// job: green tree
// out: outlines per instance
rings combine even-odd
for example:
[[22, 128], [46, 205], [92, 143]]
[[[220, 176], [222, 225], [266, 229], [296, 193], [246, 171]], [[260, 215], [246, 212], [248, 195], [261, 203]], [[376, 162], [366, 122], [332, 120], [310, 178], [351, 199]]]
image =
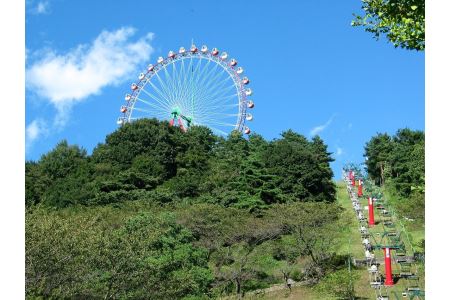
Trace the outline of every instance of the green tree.
[[376, 39], [385, 34], [390, 42], [396, 47], [421, 51], [425, 50], [425, 0], [362, 0], [362, 8], [365, 14], [363, 16], [354, 14], [355, 18], [352, 22], [352, 26], [363, 26], [367, 32], [372, 33]]
[[[40, 191], [39, 196], [44, 204], [50, 206], [63, 207], [79, 203], [87, 203], [88, 199], [93, 197], [93, 193], [92, 186], [88, 184], [92, 178], [92, 171], [87, 154], [86, 150], [82, 149], [75, 145], [68, 145], [67, 141], [64, 140], [57, 144], [55, 148], [48, 153], [42, 156], [37, 165], [30, 168], [29, 172], [26, 176], [30, 185], [29, 191], [31, 190]], [[41, 188], [43, 184], [47, 185], [43, 193]], [[43, 178], [36, 178], [35, 174], [39, 174]]]
[[391, 174], [385, 170], [389, 170], [391, 162], [390, 162], [393, 149], [394, 145], [392, 140], [390, 136], [386, 133], [383, 134], [379, 133], [377, 135], [371, 138], [369, 142], [367, 142], [364, 148], [365, 151], [364, 156], [367, 158], [366, 163], [368, 173], [370, 177], [374, 180], [376, 184], [383, 185], [387, 177], [391, 177]]
[[274, 223], [280, 223], [285, 232], [290, 234], [294, 237], [298, 251], [303, 257], [308, 257], [310, 261], [305, 268], [305, 275], [308, 279], [317, 280], [322, 277], [330, 266], [329, 261], [333, 258], [334, 254], [333, 250], [338, 241], [334, 238], [340, 230], [338, 223], [341, 210], [336, 204], [317, 202], [319, 203], [310, 202], [304, 203], [300, 202], [289, 205], [276, 205], [273, 210], [268, 212], [269, 219], [276, 220]]
[[177, 135], [182, 135], [182, 133], [178, 128], [170, 127], [167, 122], [160, 122], [155, 119], [141, 119], [130, 124], [126, 124], [107, 136], [104, 144], [99, 144], [94, 150], [92, 156], [93, 163], [108, 163], [122, 170], [129, 168], [136, 157], [143, 154], [154, 158], [164, 169], [163, 175], [166, 180], [176, 175], [176, 158], [178, 147], [183, 147], [175, 142]]
[[66, 140], [62, 140], [64, 141], [59, 142], [53, 150], [48, 153], [43, 155], [39, 161], [43, 174], [50, 178], [52, 180], [56, 180], [64, 177], [70, 174], [87, 158], [87, 154], [86, 150], [79, 148], [77, 145], [69, 146]]
[[[425, 136], [423, 131], [416, 131], [405, 128], [397, 131], [396, 135], [393, 138], [394, 145], [391, 157], [391, 161], [393, 180], [394, 185], [397, 191], [403, 196], [408, 196], [411, 192], [411, 186], [415, 184], [421, 184], [425, 175], [424, 145]], [[413, 155], [416, 148], [416, 153], [418, 156]], [[418, 170], [413, 168], [418, 167]], [[419, 152], [423, 149], [422, 153]]]
[[334, 201], [335, 189], [331, 176], [332, 172], [328, 163], [332, 160], [323, 143], [317, 136], [311, 143], [303, 136], [290, 130], [283, 133], [281, 139], [272, 142], [264, 154], [264, 160], [269, 174], [277, 176], [278, 182], [275, 183], [287, 197], [294, 201]]
[[336, 297], [339, 299], [355, 299], [355, 294], [354, 283], [361, 277], [358, 273], [350, 271], [346, 269], [341, 269], [341, 270], [328, 274], [320, 283], [316, 288], [322, 294]]
[[100, 267], [100, 274], [106, 275], [97, 278], [104, 288], [102, 292], [105, 298], [166, 299], [180, 299], [187, 296], [198, 296], [207, 293], [209, 285], [213, 278], [207, 264], [207, 257], [205, 249], [193, 246], [193, 237], [191, 232], [176, 223], [173, 214], [164, 214], [157, 216], [147, 213], [130, 218], [117, 232], [98, 253], [96, 265]]
[[37, 162], [31, 161], [27, 161], [25, 165], [25, 201], [27, 207], [41, 202], [42, 196], [45, 192], [51, 183], [51, 179], [44, 173], [41, 166]]

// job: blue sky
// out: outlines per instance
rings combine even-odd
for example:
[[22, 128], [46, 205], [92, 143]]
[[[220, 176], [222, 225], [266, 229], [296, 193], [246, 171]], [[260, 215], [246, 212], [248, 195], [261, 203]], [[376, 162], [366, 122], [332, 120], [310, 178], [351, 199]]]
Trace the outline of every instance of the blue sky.
[[104, 1], [26, 0], [26, 159], [36, 160], [63, 139], [82, 146], [89, 152], [117, 127], [116, 122], [124, 94], [129, 91], [129, 86], [148, 63], [155, 62], [157, 57], [182, 46], [189, 47], [192, 38], [198, 46], [203, 44], [225, 50], [244, 67], [254, 93], [255, 108], [251, 129], [270, 140], [289, 128], [307, 136], [317, 133], [324, 139], [336, 160], [332, 165], [335, 175], [340, 178], [340, 169], [345, 162], [362, 162], [363, 145], [377, 132], [395, 133], [397, 129], [405, 127], [423, 130], [425, 121], [424, 80], [424, 53], [396, 49], [383, 38], [378, 42], [362, 29], [350, 27], [353, 12], [360, 12], [360, 0], [339, 1], [327, 0], [277, 1], [174, 1], [169, 5], [167, 1]]

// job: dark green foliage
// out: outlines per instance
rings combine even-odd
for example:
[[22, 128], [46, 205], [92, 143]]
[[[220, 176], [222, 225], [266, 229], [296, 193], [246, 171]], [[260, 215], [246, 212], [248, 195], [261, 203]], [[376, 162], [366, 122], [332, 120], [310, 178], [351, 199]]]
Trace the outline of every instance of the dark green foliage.
[[384, 184], [386, 176], [390, 177], [390, 174], [386, 174], [386, 168], [391, 169], [389, 168], [390, 162], [390, 156], [392, 155], [393, 145], [391, 137], [387, 134], [382, 134], [378, 133], [376, 136], [372, 137], [370, 141], [366, 144], [365, 148], [366, 164], [369, 176], [374, 179], [376, 183], [381, 185]]
[[418, 51], [425, 51], [425, 0], [362, 0], [362, 8], [365, 12], [365, 16], [355, 15], [355, 19], [352, 23], [352, 26], [363, 26], [367, 32], [372, 33], [377, 40], [381, 35], [386, 34], [387, 38], [394, 46], [409, 49], [414, 49]]
[[45, 176], [39, 164], [35, 162], [26, 162], [25, 167], [26, 176], [25, 177], [25, 196], [26, 206], [34, 205], [40, 202], [43, 194], [48, 187], [50, 180], [47, 176]]
[[329, 164], [332, 160], [326, 146], [318, 136], [309, 141], [303, 136], [291, 131], [283, 133], [281, 139], [270, 142], [255, 134], [246, 139], [239, 132], [233, 132], [226, 138], [216, 137], [209, 128], [194, 126], [186, 133], [157, 120], [143, 119], [121, 127], [107, 137], [105, 143], [97, 146], [91, 156], [76, 146], [69, 146], [65, 140], [37, 162], [26, 162], [26, 200], [28, 206], [42, 202], [46, 206], [63, 207], [77, 204], [92, 205], [116, 203], [154, 196], [154, 200], [164, 203], [183, 200], [198, 202], [216, 203], [227, 207], [233, 206], [253, 212], [257, 214], [272, 204], [301, 201], [334, 201], [335, 188], [332, 179], [332, 172]]
[[367, 170], [370, 177], [379, 185], [385, 184], [387, 188], [394, 198], [392, 204], [404, 215], [410, 218], [424, 220], [425, 194], [425, 136], [423, 131], [414, 131], [406, 128], [400, 130], [392, 137], [387, 134], [378, 134], [372, 138], [365, 146], [365, 151]]
[[306, 199], [316, 201], [333, 201], [335, 192], [334, 184], [332, 181], [332, 173], [329, 162], [333, 161], [323, 142], [318, 136], [314, 137], [313, 142], [307, 141], [305, 137], [291, 131], [287, 131], [282, 134], [283, 139], [277, 140], [270, 144], [265, 154], [269, 174], [277, 175], [276, 184], [287, 196], [296, 201]]
[[81, 149], [77, 146], [69, 146], [67, 142], [64, 140], [56, 145], [55, 149], [44, 155], [42, 157], [39, 162], [39, 164], [42, 170], [43, 174], [52, 180], [60, 179], [64, 177], [77, 171], [77, 168], [83, 163], [86, 158], [87, 154], [85, 150]]
[[369, 175], [377, 184], [382, 185], [387, 181], [391, 182], [402, 196], [409, 196], [411, 192], [411, 186], [424, 185], [425, 169], [425, 134], [421, 131], [414, 131], [407, 128], [396, 131], [398, 132], [392, 138], [387, 134], [378, 134], [365, 144], [365, 151], [367, 170]]

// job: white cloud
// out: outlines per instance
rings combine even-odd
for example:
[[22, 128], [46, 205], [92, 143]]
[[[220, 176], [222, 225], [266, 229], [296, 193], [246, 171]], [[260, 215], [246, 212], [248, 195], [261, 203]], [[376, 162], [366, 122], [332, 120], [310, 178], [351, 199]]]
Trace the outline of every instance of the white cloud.
[[343, 149], [339, 147], [337, 147], [336, 156], [339, 156], [343, 154]]
[[335, 116], [335, 113], [334, 115], [330, 117], [330, 118], [325, 124], [319, 125], [315, 127], [310, 131], [310, 135], [313, 136], [318, 134], [326, 129], [332, 122]]
[[40, 96], [50, 101], [58, 111], [55, 121], [55, 126], [64, 126], [69, 116], [70, 110], [75, 103], [80, 102], [92, 95], [99, 95], [105, 87], [118, 85], [128, 79], [137, 76], [138, 68], [142, 63], [149, 60], [153, 50], [150, 44], [154, 34], [149, 33], [135, 41], [130, 41], [136, 30], [130, 27], [125, 27], [115, 31], [104, 31], [90, 44], [79, 45], [74, 49], [62, 54], [58, 54], [52, 50], [46, 50], [26, 71], [26, 83], [27, 89], [34, 91]]
[[26, 148], [30, 147], [32, 143], [40, 137], [47, 134], [48, 130], [47, 125], [45, 121], [41, 119], [34, 119], [26, 128]]

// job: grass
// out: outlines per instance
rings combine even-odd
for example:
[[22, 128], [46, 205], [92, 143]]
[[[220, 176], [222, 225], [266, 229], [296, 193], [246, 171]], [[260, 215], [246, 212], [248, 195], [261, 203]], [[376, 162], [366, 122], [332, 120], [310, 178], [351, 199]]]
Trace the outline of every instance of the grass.
[[359, 223], [356, 218], [353, 208], [352, 203], [349, 198], [345, 184], [342, 180], [337, 183], [337, 201], [344, 209], [342, 217], [345, 226], [342, 229], [342, 235], [338, 237], [341, 241], [337, 250], [337, 254], [345, 255], [350, 253], [353, 257], [362, 258], [364, 257], [364, 251], [362, 246], [360, 234], [359, 229]]

